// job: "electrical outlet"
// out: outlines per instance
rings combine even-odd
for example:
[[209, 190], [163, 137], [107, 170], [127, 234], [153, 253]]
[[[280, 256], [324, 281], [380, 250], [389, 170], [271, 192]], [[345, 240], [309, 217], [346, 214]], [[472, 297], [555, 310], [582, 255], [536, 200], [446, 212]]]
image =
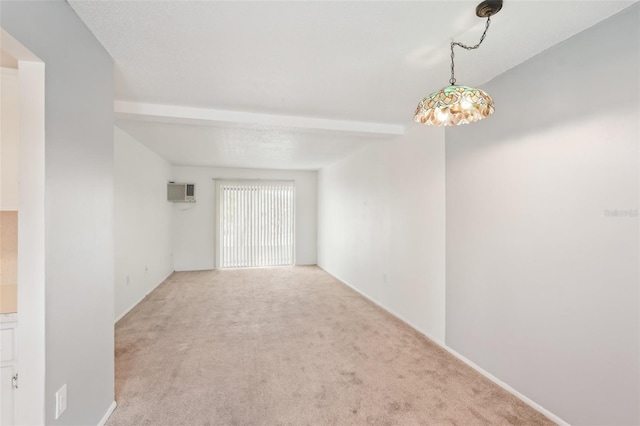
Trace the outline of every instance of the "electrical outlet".
[[66, 410], [67, 404], [67, 387], [65, 383], [56, 393], [55, 396], [56, 405], [55, 403], [55, 418], [58, 419], [62, 413]]

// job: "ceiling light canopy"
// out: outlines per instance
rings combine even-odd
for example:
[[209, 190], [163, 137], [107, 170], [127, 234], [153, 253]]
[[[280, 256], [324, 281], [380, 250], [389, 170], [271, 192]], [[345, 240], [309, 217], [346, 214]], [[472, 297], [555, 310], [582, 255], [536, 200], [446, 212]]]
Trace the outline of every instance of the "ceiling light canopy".
[[426, 97], [419, 103], [414, 116], [414, 121], [423, 124], [437, 126], [450, 126], [475, 122], [487, 117], [494, 112], [494, 106], [492, 98], [486, 93], [480, 89], [461, 85], [456, 85], [454, 59], [454, 47], [458, 46], [468, 50], [476, 49], [481, 45], [485, 38], [491, 22], [491, 16], [496, 14], [502, 7], [502, 0], [485, 0], [476, 7], [476, 16], [487, 18], [485, 29], [478, 43], [472, 47], [452, 40], [451, 45], [451, 77], [449, 81], [450, 85]]

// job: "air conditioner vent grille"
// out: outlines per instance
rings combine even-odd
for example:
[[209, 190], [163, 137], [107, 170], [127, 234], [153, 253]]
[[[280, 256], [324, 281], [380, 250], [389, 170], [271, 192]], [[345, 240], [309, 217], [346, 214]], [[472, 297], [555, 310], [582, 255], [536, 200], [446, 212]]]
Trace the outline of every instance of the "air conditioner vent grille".
[[167, 186], [167, 199], [169, 202], [184, 203], [195, 203], [195, 184], [180, 183], [176, 183], [170, 182]]

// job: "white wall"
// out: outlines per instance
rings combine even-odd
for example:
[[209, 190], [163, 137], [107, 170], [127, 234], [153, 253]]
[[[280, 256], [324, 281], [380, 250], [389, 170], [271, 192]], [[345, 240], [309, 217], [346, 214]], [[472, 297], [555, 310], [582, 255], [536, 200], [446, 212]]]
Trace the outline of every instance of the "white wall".
[[173, 243], [174, 269], [178, 271], [187, 270], [205, 270], [214, 268], [215, 254], [215, 186], [213, 178], [273, 179], [294, 180], [296, 185], [296, 265], [316, 264], [317, 202], [317, 173], [313, 171], [300, 171], [195, 167], [174, 167], [173, 172], [174, 182], [196, 183], [196, 204], [175, 204], [173, 220]]
[[319, 171], [318, 264], [326, 271], [347, 283], [435, 340], [443, 343], [445, 330], [444, 223], [444, 135], [443, 129], [425, 128], [409, 123], [406, 135], [391, 142], [376, 142]]
[[1, 117], [0, 136], [0, 209], [4, 211], [16, 211], [18, 208], [19, 142], [18, 119], [18, 70], [11, 68], [0, 68], [0, 113]]
[[165, 160], [116, 126], [114, 130], [115, 146], [115, 261], [115, 318], [119, 319], [173, 272], [171, 231], [172, 223], [172, 205], [167, 200], [167, 182], [171, 180], [172, 166]]
[[[110, 57], [65, 1], [57, 0], [45, 2], [3, 2], [0, 23], [2, 27], [45, 63], [45, 203], [44, 208], [45, 246], [45, 376], [45, 423], [49, 425], [74, 424], [92, 425], [99, 422], [114, 401], [114, 347], [113, 324], [114, 239], [113, 212], [113, 64]], [[68, 409], [58, 420], [54, 419], [54, 394], [64, 384], [68, 384]], [[38, 156], [31, 159], [35, 174], [42, 170]], [[26, 259], [20, 251], [20, 262], [41, 261], [41, 257]], [[30, 200], [31, 194], [26, 194], [24, 200]], [[23, 88], [28, 92], [34, 88]]]
[[[495, 116], [475, 124], [446, 130], [447, 267], [447, 344], [466, 357], [571, 424], [640, 424], [639, 291], [638, 236], [639, 180], [640, 4], [554, 47], [491, 81], [484, 88], [496, 101]], [[615, 209], [632, 211], [632, 217], [607, 217], [604, 212]]]

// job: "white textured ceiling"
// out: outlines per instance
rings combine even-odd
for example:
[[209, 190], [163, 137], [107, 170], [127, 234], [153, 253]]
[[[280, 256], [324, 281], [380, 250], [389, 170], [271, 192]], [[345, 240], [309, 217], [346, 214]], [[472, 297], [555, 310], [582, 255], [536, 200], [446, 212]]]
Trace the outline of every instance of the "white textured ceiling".
[[[70, 4], [116, 61], [116, 100], [269, 114], [409, 125], [416, 103], [428, 93], [446, 85], [449, 77], [449, 42], [451, 38], [469, 44], [476, 44], [485, 22], [475, 16], [476, 1], [379, 1], [375, 2], [311, 1], [284, 2], [206, 1], [93, 1], [69, 0]], [[305, 159], [296, 167], [296, 160], [280, 163], [285, 167], [299, 168], [318, 167], [379, 136], [359, 135], [353, 143], [348, 132], [324, 130], [321, 136], [298, 129], [264, 128], [257, 135], [255, 128], [248, 132], [241, 126], [216, 124], [207, 132], [198, 125], [167, 126], [163, 123], [125, 124], [131, 116], [118, 125], [174, 163], [202, 163], [204, 149], [208, 149], [211, 164], [243, 164], [247, 167], [266, 167], [260, 161], [262, 149], [269, 160], [272, 141], [282, 140], [281, 157]], [[486, 40], [478, 51], [456, 53], [457, 81], [462, 84], [479, 85], [553, 45], [589, 27], [633, 3], [629, 1], [539, 1], [505, 0], [503, 10], [494, 17]], [[157, 141], [162, 129], [169, 131], [186, 150], [170, 149]]]
[[138, 140], [145, 141], [147, 146], [165, 158], [170, 158], [173, 165], [282, 169], [316, 170], [339, 159], [344, 153], [352, 151], [373, 140], [392, 140], [391, 136], [361, 135], [352, 133], [257, 126], [215, 125], [199, 125], [133, 120], [117, 120], [117, 126]]

